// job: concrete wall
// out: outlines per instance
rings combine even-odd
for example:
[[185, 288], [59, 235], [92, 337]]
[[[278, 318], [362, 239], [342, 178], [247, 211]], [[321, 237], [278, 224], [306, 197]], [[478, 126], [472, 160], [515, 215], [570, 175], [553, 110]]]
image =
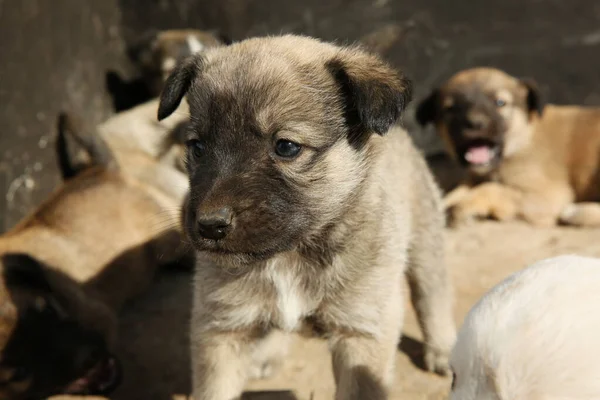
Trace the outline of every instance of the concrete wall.
[[[0, 2], [0, 165], [0, 231], [7, 229], [44, 198], [57, 182], [52, 147], [56, 114], [61, 108], [68, 108], [84, 115], [92, 122], [99, 122], [112, 112], [111, 103], [103, 88], [106, 70], [112, 69], [129, 78], [133, 73], [124, 52], [125, 43], [148, 29], [181, 27], [216, 28], [236, 40], [253, 35], [284, 32], [304, 33], [330, 40], [350, 41], [362, 39], [374, 44], [388, 59], [415, 80], [417, 99], [457, 70], [475, 65], [491, 65], [506, 69], [510, 73], [536, 78], [551, 102], [600, 105], [600, 3], [594, 0], [489, 0], [485, 1], [415, 0], [78, 0], [21, 0]], [[415, 128], [413, 137], [425, 148], [435, 150], [438, 146], [430, 132], [420, 132]], [[410, 111], [404, 120], [409, 128], [414, 127]]]

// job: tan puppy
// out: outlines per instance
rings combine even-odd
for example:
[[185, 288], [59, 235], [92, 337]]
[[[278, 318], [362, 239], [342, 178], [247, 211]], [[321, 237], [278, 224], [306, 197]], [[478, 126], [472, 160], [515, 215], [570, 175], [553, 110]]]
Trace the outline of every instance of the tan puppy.
[[[97, 394], [110, 392], [119, 382], [120, 374], [117, 360], [111, 353], [116, 333], [116, 313], [124, 302], [144, 289], [151, 280], [157, 267], [161, 265], [185, 261], [185, 254], [177, 218], [178, 198], [120, 172], [108, 149], [100, 139], [88, 141], [71, 126], [67, 116], [61, 116], [57, 149], [62, 173], [67, 180], [43, 203], [17, 226], [0, 237], [0, 396], [1, 400], [37, 399], [60, 393]], [[67, 147], [69, 134], [88, 151], [92, 166], [75, 165], [68, 155]], [[138, 164], [148, 175], [161, 176], [162, 165], [148, 162], [141, 164], [132, 156], [128, 165]]]
[[[159, 99], [154, 99], [128, 110], [115, 114], [97, 127], [97, 131], [110, 148], [120, 162], [126, 162], [134, 154], [139, 154], [152, 161], [157, 160], [173, 168], [164, 170], [167, 175], [161, 181], [168, 190], [177, 190], [176, 195], [182, 198], [187, 193], [188, 187], [187, 177], [182, 173], [184, 149], [180, 142], [181, 128], [189, 118], [189, 112], [187, 104], [184, 100], [176, 111], [169, 117], [159, 122], [156, 118], [159, 103]], [[124, 172], [132, 172], [127, 167]]]
[[191, 115], [187, 133], [190, 194], [184, 208], [185, 232], [198, 251], [213, 262], [197, 264], [192, 327], [193, 399], [198, 400], [228, 400], [240, 397], [252, 364], [264, 357], [266, 339], [298, 330], [307, 324], [326, 337], [331, 345], [338, 399], [385, 399], [393, 376], [394, 362], [403, 321], [403, 277], [407, 274], [412, 297], [425, 338], [425, 359], [428, 370], [446, 373], [448, 352], [455, 338], [450, 284], [443, 259], [443, 217], [438, 190], [424, 161], [403, 129], [391, 128], [410, 98], [410, 82], [380, 59], [357, 48], [342, 48], [310, 38], [290, 35], [252, 39], [208, 51], [181, 64], [168, 79], [159, 106], [159, 119], [170, 115], [186, 93]]
[[452, 353], [451, 364], [454, 374], [453, 389], [449, 399], [454, 400], [592, 400], [600, 399], [600, 340], [600, 312], [600, 259], [570, 255], [551, 258], [538, 262], [511, 276], [491, 290], [474, 306], [465, 320]]
[[147, 85], [152, 96], [159, 96], [165, 80], [173, 70], [178, 62], [190, 55], [202, 52], [210, 48], [228, 44], [232, 41], [218, 32], [190, 29], [172, 29], [153, 32], [141, 38], [129, 48], [129, 53], [132, 59], [140, 68]]
[[502, 221], [517, 217], [545, 227], [560, 222], [573, 225], [588, 226], [600, 226], [600, 194], [600, 109], [569, 106], [544, 106], [533, 81], [517, 79], [499, 70], [488, 68], [476, 68], [459, 72], [440, 88], [433, 91], [417, 108], [417, 119], [422, 125], [433, 123], [455, 159], [468, 170], [470, 178], [446, 197], [446, 204], [454, 221], [459, 222], [476, 217], [492, 217]]

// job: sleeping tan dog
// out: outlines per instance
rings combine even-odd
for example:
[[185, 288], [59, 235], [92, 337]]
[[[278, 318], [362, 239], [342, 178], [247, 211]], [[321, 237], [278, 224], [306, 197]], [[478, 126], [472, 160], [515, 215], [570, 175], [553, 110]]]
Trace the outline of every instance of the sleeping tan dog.
[[[31, 400], [64, 393], [85, 394], [104, 394], [115, 388], [120, 380], [119, 362], [111, 352], [116, 336], [116, 313], [124, 302], [142, 291], [150, 282], [159, 266], [179, 262], [192, 261], [182, 245], [177, 211], [181, 198], [148, 183], [151, 177], [160, 180], [166, 167], [133, 152], [123, 165], [118, 164], [100, 137], [83, 137], [68, 115], [60, 117], [60, 126], [57, 147], [60, 169], [65, 180], [54, 193], [18, 225], [0, 237], [0, 400]], [[70, 139], [84, 147], [89, 156], [90, 165], [76, 164], [67, 150]], [[124, 174], [120, 168], [128, 168], [140, 177]]]
[[417, 108], [417, 119], [422, 125], [433, 123], [454, 159], [465, 167], [469, 178], [446, 197], [446, 206], [453, 221], [458, 223], [477, 217], [490, 217], [500, 220], [521, 218], [533, 224], [545, 226], [561, 223], [583, 226], [600, 226], [600, 183], [600, 109], [571, 106], [544, 105], [534, 82], [515, 78], [499, 70], [490, 68], [475, 68], [459, 72], [440, 88], [433, 91]]
[[600, 399], [600, 296], [600, 259], [569, 255], [552, 258], [537, 262], [524, 270], [511, 276], [488, 292], [472, 309], [465, 320], [452, 353], [451, 362], [454, 378], [451, 400], [593, 400]]
[[379, 58], [359, 48], [344, 48], [305, 37], [287, 35], [250, 39], [191, 57], [177, 67], [165, 84], [158, 113], [160, 119], [170, 116], [186, 94], [190, 110], [190, 121], [186, 129], [187, 157], [190, 192], [183, 211], [186, 234], [198, 252], [211, 260], [196, 267], [191, 339], [194, 400], [231, 400], [240, 397], [253, 364], [270, 353], [270, 345], [284, 344], [286, 340], [273, 340], [308, 327], [330, 341], [338, 399], [386, 399], [393, 376], [395, 356], [401, 333], [404, 310], [403, 278], [408, 277], [410, 292], [424, 335], [426, 367], [441, 374], [447, 373], [447, 356], [456, 336], [452, 314], [452, 292], [443, 257], [443, 216], [439, 191], [422, 157], [404, 130], [394, 126], [410, 97], [410, 81]]

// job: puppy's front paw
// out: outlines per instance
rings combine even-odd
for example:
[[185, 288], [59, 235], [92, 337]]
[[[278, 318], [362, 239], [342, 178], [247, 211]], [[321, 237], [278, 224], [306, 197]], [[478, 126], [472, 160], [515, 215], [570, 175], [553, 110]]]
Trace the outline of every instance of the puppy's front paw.
[[464, 207], [459, 205], [455, 205], [446, 209], [446, 225], [450, 228], [456, 228], [460, 226], [468, 225], [475, 221], [476, 215]]
[[450, 374], [449, 359], [449, 355], [448, 351], [444, 351], [437, 348], [426, 346], [425, 351], [424, 359], [427, 370], [442, 376], [447, 376]]

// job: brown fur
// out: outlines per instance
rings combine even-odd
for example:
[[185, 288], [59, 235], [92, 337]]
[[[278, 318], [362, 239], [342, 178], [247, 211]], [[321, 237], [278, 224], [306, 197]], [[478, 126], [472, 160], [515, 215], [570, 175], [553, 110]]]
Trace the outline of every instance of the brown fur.
[[[120, 160], [120, 167], [139, 172], [137, 178], [122, 173], [111, 159], [97, 160], [91, 152], [91, 165], [70, 176], [54, 193], [24, 220], [0, 238], [0, 399], [34, 399], [65, 392], [95, 392], [99, 390], [93, 377], [85, 384], [71, 385], [78, 379], [98, 370], [117, 374], [115, 360], [110, 354], [116, 337], [116, 313], [123, 303], [146, 288], [158, 266], [176, 262], [184, 262], [185, 250], [182, 246], [177, 211], [179, 199], [148, 183], [151, 176], [160, 177], [163, 166], [133, 152], [129, 158]], [[96, 152], [106, 158], [106, 151]], [[59, 159], [68, 154], [59, 152]]]
[[[547, 226], [560, 222], [580, 226], [600, 226], [600, 184], [600, 109], [570, 106], [543, 105], [535, 83], [530, 80], [520, 80], [496, 69], [486, 68], [475, 68], [458, 73], [439, 89], [435, 90], [419, 107], [417, 116], [421, 123], [434, 123], [453, 157], [468, 168], [469, 178], [446, 197], [445, 203], [456, 224], [477, 217], [490, 217], [500, 220], [521, 218], [533, 224]], [[498, 157], [487, 166], [472, 166], [464, 161], [461, 151], [469, 140], [483, 140], [498, 148]], [[506, 104], [499, 107], [492, 103], [500, 98]], [[480, 129], [473, 123], [480, 122]]]
[[[402, 280], [407, 275], [413, 301], [424, 333], [426, 365], [432, 371], [446, 374], [448, 352], [454, 340], [451, 287], [443, 261], [443, 217], [438, 190], [423, 160], [404, 130], [393, 126], [410, 97], [410, 82], [375, 56], [357, 48], [342, 48], [309, 38], [289, 36], [250, 39], [188, 59], [169, 77], [160, 101], [159, 119], [170, 115], [186, 92], [191, 114], [187, 133], [190, 192], [184, 207], [184, 229], [198, 252], [192, 325], [193, 399], [238, 399], [251, 372], [278, 351], [265, 349], [265, 340], [284, 345], [272, 336], [298, 331], [308, 322], [330, 341], [338, 399], [385, 399], [393, 374], [395, 356], [404, 314]], [[282, 140], [298, 144], [301, 150], [293, 156], [278, 150]]]

